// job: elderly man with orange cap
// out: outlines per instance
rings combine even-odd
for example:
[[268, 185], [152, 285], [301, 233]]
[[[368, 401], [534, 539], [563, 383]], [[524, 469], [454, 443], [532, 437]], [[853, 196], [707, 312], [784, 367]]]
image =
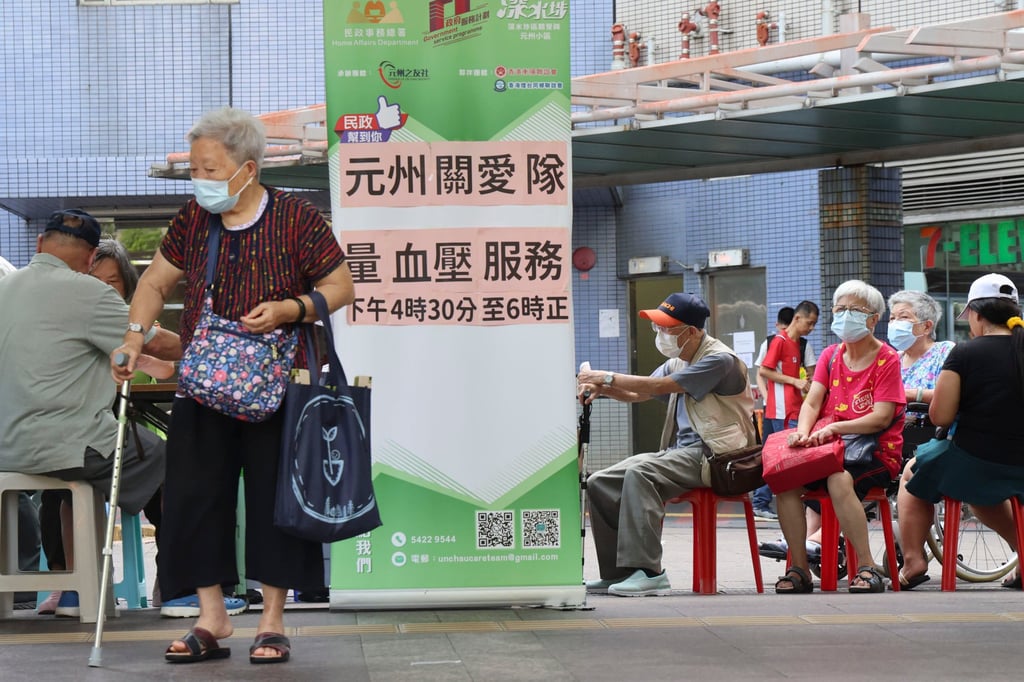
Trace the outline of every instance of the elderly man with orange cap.
[[587, 483], [590, 516], [601, 579], [587, 582], [587, 592], [623, 596], [665, 596], [672, 590], [662, 564], [661, 534], [666, 502], [691, 489], [708, 486], [705, 464], [707, 448], [716, 453], [729, 452], [756, 444], [756, 437], [751, 417], [753, 406], [746, 366], [728, 346], [703, 331], [711, 311], [698, 295], [675, 292], [655, 309], [639, 311], [640, 318], [651, 320], [657, 349], [669, 359], [648, 377], [590, 370], [578, 374], [578, 395], [587, 404], [600, 395], [626, 402], [637, 402], [655, 398], [668, 402], [669, 415], [674, 415], [674, 434], [664, 433], [661, 452], [634, 455], [590, 476]]

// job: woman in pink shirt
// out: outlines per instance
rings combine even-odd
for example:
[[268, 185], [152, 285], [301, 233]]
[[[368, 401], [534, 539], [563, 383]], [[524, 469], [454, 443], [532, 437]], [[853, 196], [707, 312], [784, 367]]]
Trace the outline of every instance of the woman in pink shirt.
[[863, 562], [849, 586], [850, 592], [882, 592], [885, 588], [879, 567], [873, 562], [868, 540], [867, 520], [861, 501], [870, 488], [886, 486], [898, 475], [901, 463], [903, 416], [906, 400], [900, 372], [900, 360], [895, 350], [874, 337], [873, 332], [885, 309], [885, 300], [877, 289], [860, 280], [851, 280], [839, 285], [833, 296], [831, 331], [842, 341], [823, 350], [815, 369], [813, 383], [801, 409], [797, 429], [787, 439], [790, 446], [818, 445], [849, 434], [877, 434], [878, 445], [869, 461], [845, 465], [844, 470], [807, 486], [777, 494], [777, 506], [780, 524], [790, 550], [791, 565], [775, 585], [777, 593], [805, 593], [813, 590], [805, 546], [806, 523], [801, 495], [808, 489], [827, 489], [843, 533]]

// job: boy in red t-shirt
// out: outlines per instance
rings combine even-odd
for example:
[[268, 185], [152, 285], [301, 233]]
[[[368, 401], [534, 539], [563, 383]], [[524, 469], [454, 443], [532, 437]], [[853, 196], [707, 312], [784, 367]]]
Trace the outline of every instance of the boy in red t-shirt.
[[[805, 365], [801, 350], [800, 339], [813, 331], [819, 315], [819, 308], [815, 303], [805, 300], [796, 306], [793, 320], [787, 327], [785, 333], [776, 335], [769, 345], [765, 357], [758, 370], [758, 374], [766, 381], [765, 409], [764, 416], [766, 434], [796, 426], [804, 394], [810, 385], [810, 379], [801, 377], [800, 368]], [[806, 369], [809, 375], [813, 370], [813, 364]]]

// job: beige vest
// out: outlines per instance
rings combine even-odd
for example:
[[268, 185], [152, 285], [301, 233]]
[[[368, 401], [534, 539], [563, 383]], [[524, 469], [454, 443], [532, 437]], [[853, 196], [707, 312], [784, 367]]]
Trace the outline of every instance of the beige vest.
[[[711, 392], [699, 401], [684, 393], [684, 404], [690, 423], [703, 442], [715, 453], [729, 452], [754, 445], [756, 440], [752, 417], [754, 405], [748, 383], [744, 390], [736, 395], [724, 396]], [[671, 447], [676, 431], [676, 409], [679, 393], [670, 395], [666, 421], [662, 435], [662, 449]], [[706, 333], [691, 362], [695, 363], [705, 356], [718, 353], [736, 354], [728, 346]]]

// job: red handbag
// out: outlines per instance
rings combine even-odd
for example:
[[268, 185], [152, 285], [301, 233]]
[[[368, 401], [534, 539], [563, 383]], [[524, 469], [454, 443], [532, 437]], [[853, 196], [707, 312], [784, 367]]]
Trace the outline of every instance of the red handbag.
[[762, 449], [763, 478], [774, 493], [784, 492], [827, 477], [843, 470], [844, 456], [844, 444], [840, 438], [821, 445], [809, 447], [791, 447], [787, 445], [787, 437], [795, 428], [769, 434]]

